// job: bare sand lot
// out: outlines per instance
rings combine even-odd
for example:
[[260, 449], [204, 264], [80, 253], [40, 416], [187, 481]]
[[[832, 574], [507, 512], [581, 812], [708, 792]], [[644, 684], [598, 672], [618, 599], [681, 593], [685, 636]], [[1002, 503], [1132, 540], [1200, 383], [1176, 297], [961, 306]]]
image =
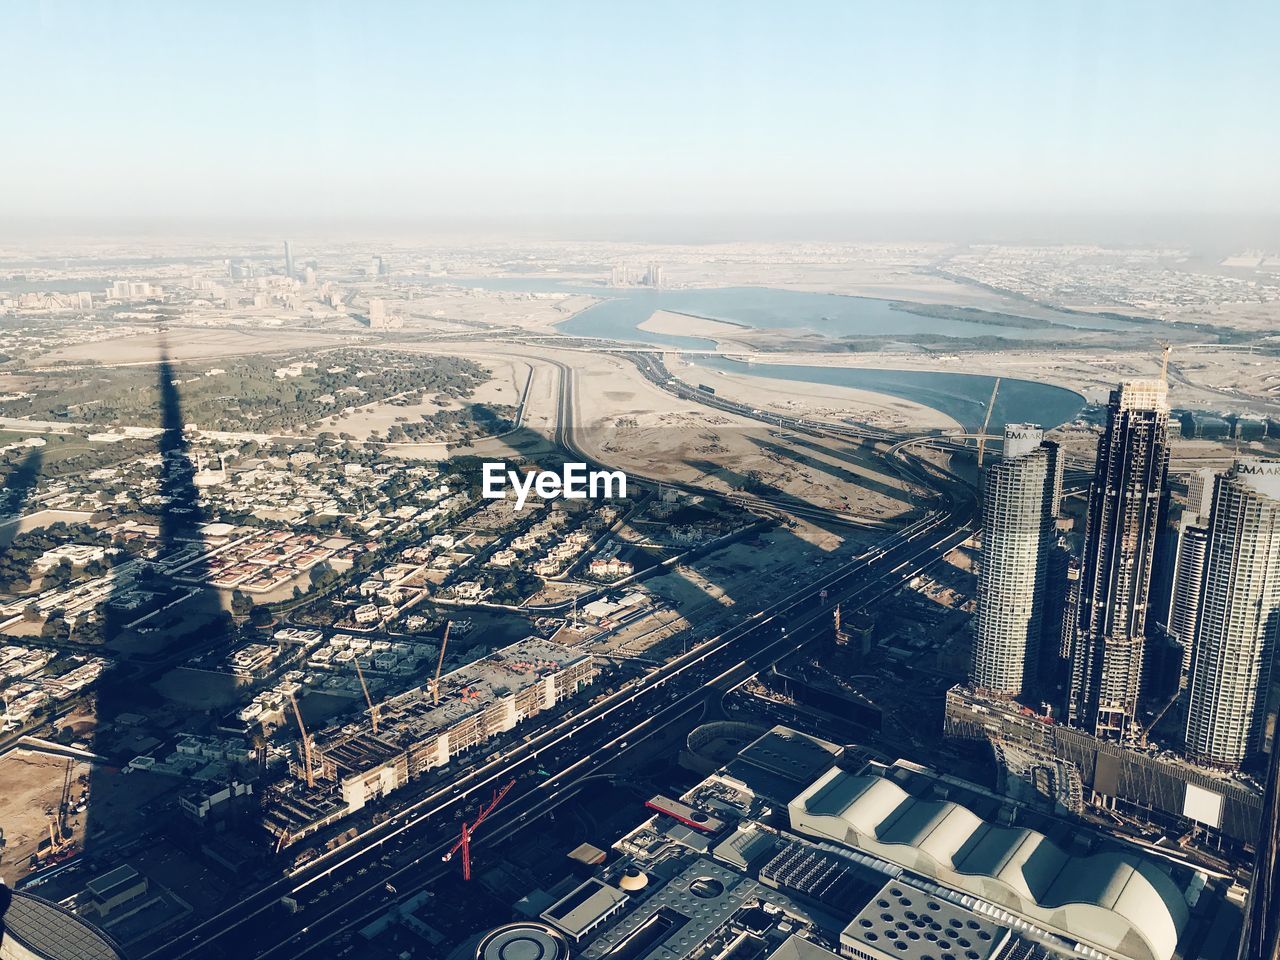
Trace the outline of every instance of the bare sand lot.
[[39, 358], [39, 365], [44, 366], [59, 363], [95, 362], [105, 365], [145, 364], [159, 362], [166, 346], [170, 360], [179, 362], [249, 354], [283, 352], [297, 349], [348, 345], [368, 338], [361, 336], [342, 336], [302, 330], [269, 330], [217, 329], [201, 328], [170, 328], [168, 332], [127, 336], [118, 339], [71, 345], [50, 351]]
[[[551, 437], [556, 423], [562, 367], [569, 369], [573, 384], [574, 441], [589, 455], [628, 472], [653, 479], [695, 483], [725, 494], [757, 483], [765, 496], [839, 510], [879, 522], [898, 520], [913, 510], [914, 491], [875, 456], [836, 441], [821, 441], [784, 435], [755, 420], [729, 415], [668, 393], [646, 379], [631, 361], [615, 355], [512, 343], [458, 341], [416, 345], [416, 349], [458, 355], [489, 364], [497, 357], [520, 358], [537, 368], [524, 430], [502, 442], [520, 452], [527, 437]], [[462, 451], [482, 455], [494, 452], [488, 440]], [[409, 448], [387, 447], [399, 455], [414, 455]], [[419, 455], [439, 458], [442, 451], [425, 449]]]
[[647, 319], [638, 325], [638, 329], [669, 336], [705, 337], [733, 348], [738, 340], [755, 332], [753, 328], [746, 325], [665, 310], [657, 310]]
[[[757, 364], [778, 363], [857, 368], [885, 368], [1014, 377], [1061, 386], [1083, 394], [1088, 402], [1105, 402], [1110, 391], [1123, 379], [1159, 377], [1162, 359], [1158, 350], [1127, 351], [1096, 351], [1082, 349], [1069, 351], [1033, 350], [981, 351], [959, 353], [890, 351], [835, 355], [824, 353], [786, 352], [751, 355]], [[1215, 345], [1195, 345], [1173, 350], [1169, 366], [1170, 402], [1175, 407], [1266, 413], [1280, 417], [1280, 373], [1273, 357], [1251, 351], [1246, 347], [1222, 347]], [[732, 377], [717, 375], [716, 384]]]
[[[55, 814], [60, 803], [67, 764], [67, 760], [20, 749], [12, 752], [0, 759], [0, 824], [6, 843], [0, 854], [0, 878], [10, 885], [28, 872], [28, 859], [43, 846], [48, 847], [51, 814]], [[79, 777], [89, 773], [89, 764], [74, 762], [72, 771], [73, 783], [72, 796], [78, 799], [84, 788], [78, 781]], [[74, 842], [79, 846], [83, 845], [83, 814], [76, 817], [72, 831]]]
[[600, 302], [601, 298], [569, 293], [533, 293], [484, 289], [466, 286], [466, 280], [459, 280], [457, 285], [443, 284], [415, 290], [411, 299], [386, 298], [388, 307], [400, 310], [405, 319], [406, 329], [423, 325], [431, 321], [450, 321], [491, 326], [516, 327], [537, 331], [551, 332], [557, 324]]
[[733, 400], [764, 410], [835, 422], [849, 419], [890, 429], [909, 431], [959, 428], [959, 424], [941, 411], [906, 399], [854, 388], [724, 372], [701, 366], [693, 359], [670, 364], [672, 371], [692, 385], [706, 383]]

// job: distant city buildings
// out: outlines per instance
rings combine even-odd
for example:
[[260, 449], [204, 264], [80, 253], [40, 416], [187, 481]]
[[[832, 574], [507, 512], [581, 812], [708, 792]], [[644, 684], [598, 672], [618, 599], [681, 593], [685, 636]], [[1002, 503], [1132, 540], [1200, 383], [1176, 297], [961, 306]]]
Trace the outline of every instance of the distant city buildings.
[[368, 312], [370, 329], [397, 329], [403, 327], [404, 320], [403, 315], [399, 308], [388, 309], [386, 302], [380, 298], [370, 298]]
[[291, 241], [285, 239], [284, 244], [285, 276], [292, 279], [295, 275], [295, 267], [292, 249]]
[[970, 680], [976, 688], [1008, 696], [1017, 696], [1034, 683], [1044, 625], [1046, 583], [1060, 498], [1062, 466], [1057, 445], [1044, 440], [1041, 428], [1030, 424], [1006, 425], [1003, 458], [988, 468], [983, 481], [983, 535], [981, 561], [978, 577], [977, 611]]
[[1156, 540], [1164, 507], [1165, 481], [1169, 456], [1167, 383], [1162, 380], [1128, 380], [1111, 393], [1105, 430], [1099, 441], [1087, 519], [1077, 628], [1072, 651], [1068, 717], [1105, 739], [1128, 740], [1137, 737], [1137, 708], [1141, 689], [1146, 621]]
[[106, 295], [108, 299], [120, 301], [143, 300], [161, 297], [163, 293], [163, 289], [147, 282], [116, 280], [107, 291]]
[[1235, 767], [1262, 750], [1267, 693], [1270, 689], [1273, 656], [1280, 629], [1280, 460], [1242, 459], [1216, 481], [1208, 532], [1208, 545], [1189, 686], [1186, 750], [1190, 757], [1214, 766]]
[[660, 288], [664, 285], [664, 269], [659, 263], [649, 263], [643, 272], [638, 277], [631, 266], [624, 264], [611, 267], [609, 285], [615, 287], [623, 287], [636, 285]]

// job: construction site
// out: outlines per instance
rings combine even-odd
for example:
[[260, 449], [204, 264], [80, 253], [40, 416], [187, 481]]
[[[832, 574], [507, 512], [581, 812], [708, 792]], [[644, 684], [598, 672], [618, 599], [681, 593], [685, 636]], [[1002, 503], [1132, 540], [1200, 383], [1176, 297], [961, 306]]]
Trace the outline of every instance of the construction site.
[[1148, 824], [1173, 833], [1185, 849], [1194, 842], [1202, 856], [1251, 848], [1258, 842], [1263, 797], [1260, 785], [1241, 774], [1231, 775], [1194, 765], [1172, 750], [1134, 750], [1096, 738], [1087, 732], [1056, 722], [1014, 702], [985, 694], [957, 685], [946, 693], [944, 735], [961, 740], [986, 740], [993, 745], [995, 757], [1008, 778], [1027, 778], [1061, 807], [1079, 813], [1092, 808], [1121, 827], [1128, 826], [1140, 833]]
[[289, 776], [266, 791], [264, 825], [276, 837], [278, 849], [332, 824], [479, 745], [575, 695], [596, 678], [595, 657], [543, 638], [527, 638], [405, 693], [378, 704], [368, 698], [368, 716], [360, 721], [308, 734], [294, 703], [300, 738]]

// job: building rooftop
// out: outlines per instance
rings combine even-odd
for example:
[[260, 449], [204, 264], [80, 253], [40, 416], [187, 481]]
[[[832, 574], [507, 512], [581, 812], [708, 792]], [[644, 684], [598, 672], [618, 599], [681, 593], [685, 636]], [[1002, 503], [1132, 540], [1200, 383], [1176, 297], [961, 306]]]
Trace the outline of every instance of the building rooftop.
[[435, 703], [429, 685], [417, 688], [379, 704], [379, 729], [375, 735], [367, 718], [357, 727], [336, 728], [320, 736], [318, 746], [325, 756], [348, 770], [359, 771], [377, 766], [409, 747], [486, 710], [499, 700], [532, 687], [549, 675], [591, 659], [591, 655], [542, 638], [532, 637], [493, 652], [440, 678], [439, 703]]
[[1004, 944], [1009, 935], [1009, 929], [989, 919], [895, 878], [887, 882], [841, 934], [842, 945], [861, 946], [908, 960], [937, 960], [948, 955], [969, 960], [990, 960]]
[[777, 895], [753, 881], [709, 860], [700, 857], [580, 953], [582, 960], [598, 960], [615, 955], [626, 956], [631, 960], [658, 958], [673, 960], [693, 955], [696, 949], [718, 932], [729, 919], [756, 897]]
[[576, 939], [580, 937], [629, 899], [622, 891], [599, 880], [592, 878], [584, 882], [544, 911], [540, 917]]
[[842, 753], [842, 748], [835, 744], [782, 726], [776, 726], [739, 752], [738, 758], [747, 763], [753, 764], [780, 776], [800, 782], [809, 782], [836, 762]]
[[917, 798], [890, 780], [872, 773], [854, 774], [835, 768], [804, 790], [789, 805], [793, 830], [846, 843], [973, 895], [1000, 904], [1039, 923], [1119, 956], [1141, 960], [1171, 960], [1189, 916], [1187, 900], [1169, 873], [1155, 862], [1120, 850], [1076, 856], [1066, 852], [1041, 833], [1024, 827], [1006, 827], [987, 821], [955, 802]]
[[821, 946], [812, 943], [797, 935], [790, 935], [774, 952], [769, 955], [768, 960], [838, 960], [839, 955]]
[[125, 864], [89, 881], [86, 885], [86, 889], [95, 897], [100, 900], [108, 898], [137, 882], [140, 878], [139, 874], [132, 866]]
[[557, 960], [567, 960], [570, 954], [568, 944], [560, 933], [545, 924], [533, 922], [520, 922], [506, 925], [491, 931], [482, 938], [475, 952], [475, 960]]

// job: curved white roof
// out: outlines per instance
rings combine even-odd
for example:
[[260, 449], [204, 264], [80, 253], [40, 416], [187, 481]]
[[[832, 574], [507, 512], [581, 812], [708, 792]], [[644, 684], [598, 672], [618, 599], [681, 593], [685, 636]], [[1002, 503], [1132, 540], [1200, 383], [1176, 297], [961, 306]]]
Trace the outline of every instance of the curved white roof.
[[956, 802], [916, 799], [892, 781], [873, 775], [853, 775], [834, 767], [789, 804], [792, 829], [852, 845], [1025, 916], [1046, 927], [1132, 960], [1171, 960], [1189, 912], [1182, 892], [1167, 872], [1151, 861], [1125, 853], [1103, 853], [1085, 857], [1069, 855], [1036, 830], [991, 824]]

